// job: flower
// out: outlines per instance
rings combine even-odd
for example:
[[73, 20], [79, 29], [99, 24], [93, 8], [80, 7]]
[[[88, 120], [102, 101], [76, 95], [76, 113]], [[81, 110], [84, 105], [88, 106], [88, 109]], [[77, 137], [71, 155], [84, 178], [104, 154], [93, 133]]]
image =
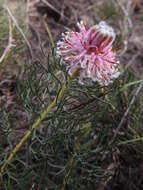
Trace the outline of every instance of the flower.
[[102, 21], [98, 24], [93, 26], [87, 30], [85, 24], [82, 20], [78, 25], [79, 29], [79, 32], [73, 31], [68, 31], [64, 33], [62, 33], [62, 38], [61, 40], [57, 42], [57, 47], [56, 54], [62, 58], [62, 64], [63, 62], [66, 66], [70, 75], [77, 69], [80, 69], [80, 77], [79, 82], [83, 84], [84, 84], [84, 79], [89, 78], [93, 82], [97, 81], [101, 85], [108, 85], [111, 81], [112, 83], [113, 79], [118, 77], [119, 76], [118, 65], [119, 63], [116, 58], [116, 53], [117, 52], [113, 51], [112, 45], [115, 39], [115, 33], [112, 27], [108, 25], [107, 24], [106, 22]]

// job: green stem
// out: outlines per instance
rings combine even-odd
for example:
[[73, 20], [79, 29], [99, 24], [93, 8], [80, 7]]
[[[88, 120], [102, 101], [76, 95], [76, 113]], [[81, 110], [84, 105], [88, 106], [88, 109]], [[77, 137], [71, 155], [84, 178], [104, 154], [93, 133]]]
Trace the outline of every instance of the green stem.
[[45, 28], [48, 34], [51, 45], [54, 49], [55, 45], [51, 32], [49, 27], [47, 23], [45, 22], [44, 21]]
[[80, 149], [80, 143], [82, 139], [87, 133], [89, 130], [91, 126], [90, 122], [89, 124], [88, 122], [83, 128], [82, 132], [80, 134], [77, 138], [75, 142], [74, 149], [74, 151], [71, 158], [70, 158], [68, 166], [68, 170], [63, 180], [63, 181], [62, 185], [61, 190], [65, 190], [65, 189], [67, 182], [68, 179], [71, 172], [74, 160], [74, 159], [76, 155]]

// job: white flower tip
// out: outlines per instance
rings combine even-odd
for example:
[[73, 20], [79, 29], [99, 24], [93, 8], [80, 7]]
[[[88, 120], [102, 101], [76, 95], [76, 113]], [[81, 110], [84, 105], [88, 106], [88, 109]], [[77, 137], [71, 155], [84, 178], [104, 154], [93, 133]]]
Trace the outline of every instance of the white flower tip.
[[101, 32], [104, 36], [111, 36], [113, 40], [111, 41], [114, 41], [116, 36], [116, 35], [113, 28], [106, 23], [105, 21], [102, 21], [97, 25], [94, 27]]
[[86, 25], [85, 21], [81, 20], [81, 21], [77, 23], [78, 28], [80, 29], [84, 26]]
[[80, 85], [84, 85], [83, 79], [79, 79], [78, 81]]
[[119, 77], [120, 73], [118, 70], [117, 72], [116, 72], [112, 75], [112, 79], [113, 78], [115, 79]]

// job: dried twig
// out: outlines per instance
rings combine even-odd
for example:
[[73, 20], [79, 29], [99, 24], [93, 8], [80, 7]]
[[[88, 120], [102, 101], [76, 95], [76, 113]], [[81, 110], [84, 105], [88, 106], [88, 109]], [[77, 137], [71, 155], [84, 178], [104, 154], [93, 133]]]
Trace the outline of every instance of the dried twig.
[[129, 30], [132, 29], [133, 26], [132, 21], [129, 14], [131, 9], [132, 0], [124, 1], [126, 0], [116, 0], [116, 1], [121, 9], [124, 15], [124, 17], [123, 21], [120, 22], [120, 26], [122, 33], [122, 35], [124, 39], [123, 44], [124, 42], [124, 48], [121, 50], [120, 55], [121, 56], [127, 51], [128, 47], [128, 38]]
[[40, 0], [51, 9], [57, 13], [62, 17], [66, 19], [67, 20], [69, 20], [69, 18], [64, 15], [63, 12], [61, 12], [58, 10], [51, 4], [47, 1], [45, 0]]
[[12, 25], [10, 17], [8, 16], [9, 30], [9, 35], [8, 44], [3, 53], [1, 57], [0, 58], [0, 63], [2, 63], [7, 56], [9, 51], [10, 51], [10, 49], [15, 45], [13, 44], [14, 40], [12, 34]]
[[127, 117], [130, 110], [133, 105], [134, 104], [137, 97], [143, 86], [143, 79], [142, 81], [138, 87], [135, 94], [134, 95], [131, 100], [128, 107], [123, 116], [117, 128], [116, 129], [113, 137], [109, 143], [110, 144], [114, 142], [112, 141], [114, 141], [122, 126]]
[[28, 47], [31, 57], [33, 58], [33, 52], [30, 44], [28, 40], [23, 32], [23, 31], [20, 27], [15, 18], [11, 12], [9, 8], [5, 3], [3, 6], [4, 8], [7, 12], [9, 16], [14, 23], [17, 28], [24, 39]]
[[130, 9], [132, 2], [131, 0], [125, 1], [126, 3], [127, 1], [127, 6], [125, 7], [122, 2], [121, 0], [116, 0], [118, 4], [121, 8], [125, 16], [126, 21], [127, 20], [129, 28], [132, 28], [133, 26], [132, 21], [129, 15]]
[[140, 57], [141, 53], [140, 51], [138, 52], [132, 56], [132, 57], [128, 63], [126, 64], [124, 69], [121, 74], [123, 75], [128, 68], [133, 64], [134, 64], [135, 61], [138, 57], [139, 55]]
[[12, 35], [13, 28], [10, 17], [9, 16], [8, 14], [8, 19], [9, 31], [8, 44], [5, 49], [1, 57], [0, 58], [0, 64], [2, 64], [1, 67], [0, 74], [0, 78], [2, 76], [5, 66], [6, 62], [7, 64], [6, 60], [11, 49], [11, 48], [15, 46], [14, 44], [13, 33]]

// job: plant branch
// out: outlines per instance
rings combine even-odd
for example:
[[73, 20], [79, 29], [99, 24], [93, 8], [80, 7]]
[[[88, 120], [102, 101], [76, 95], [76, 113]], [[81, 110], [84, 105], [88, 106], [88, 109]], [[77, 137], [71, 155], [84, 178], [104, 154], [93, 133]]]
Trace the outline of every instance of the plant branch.
[[[49, 112], [51, 112], [56, 105], [57, 101], [61, 100], [64, 96], [65, 92], [67, 88], [67, 82], [65, 82], [62, 87], [58, 95], [58, 97], [55, 97], [55, 98], [41, 114], [32, 126], [31, 129], [32, 130], [27, 130], [25, 134], [18, 144], [15, 147], [11, 152], [7, 160], [2, 166], [0, 172], [2, 176], [8, 164], [12, 161], [16, 154], [20, 149], [26, 141], [30, 136], [32, 134], [33, 130], [36, 130], [42, 122], [47, 116]], [[78, 72], [78, 70], [76, 70], [73, 74], [73, 75], [69, 77], [68, 83], [69, 83], [77, 76]]]
[[7, 12], [9, 16], [19, 31], [26, 43], [30, 53], [30, 54], [33, 59], [33, 52], [30, 44], [28, 40], [23, 32], [23, 31], [20, 27], [12, 13], [9, 8], [5, 3], [3, 6], [3, 7]]
[[76, 155], [79, 151], [80, 149], [80, 145], [82, 138], [86, 135], [89, 130], [91, 126], [90, 122], [89, 124], [88, 122], [83, 128], [82, 133], [80, 133], [80, 134], [77, 138], [75, 142], [74, 149], [74, 151], [71, 158], [70, 158], [68, 166], [68, 170], [63, 180], [63, 181], [62, 185], [61, 190], [65, 190], [65, 189], [67, 182], [68, 179], [71, 172], [74, 160], [74, 159]]
[[14, 41], [12, 33], [12, 26], [10, 17], [8, 16], [9, 30], [9, 35], [8, 44], [3, 53], [1, 57], [0, 58], [0, 63], [2, 63], [7, 56], [10, 50], [14, 45], [13, 43]]
[[126, 119], [131, 108], [135, 102], [137, 97], [143, 86], [143, 79], [142, 81], [138, 87], [135, 94], [134, 95], [131, 100], [128, 107], [123, 116], [118, 126], [115, 131], [114, 135], [112, 139], [109, 143], [109, 144], [113, 144], [112, 143], [115, 139], [121, 128], [123, 124]]

